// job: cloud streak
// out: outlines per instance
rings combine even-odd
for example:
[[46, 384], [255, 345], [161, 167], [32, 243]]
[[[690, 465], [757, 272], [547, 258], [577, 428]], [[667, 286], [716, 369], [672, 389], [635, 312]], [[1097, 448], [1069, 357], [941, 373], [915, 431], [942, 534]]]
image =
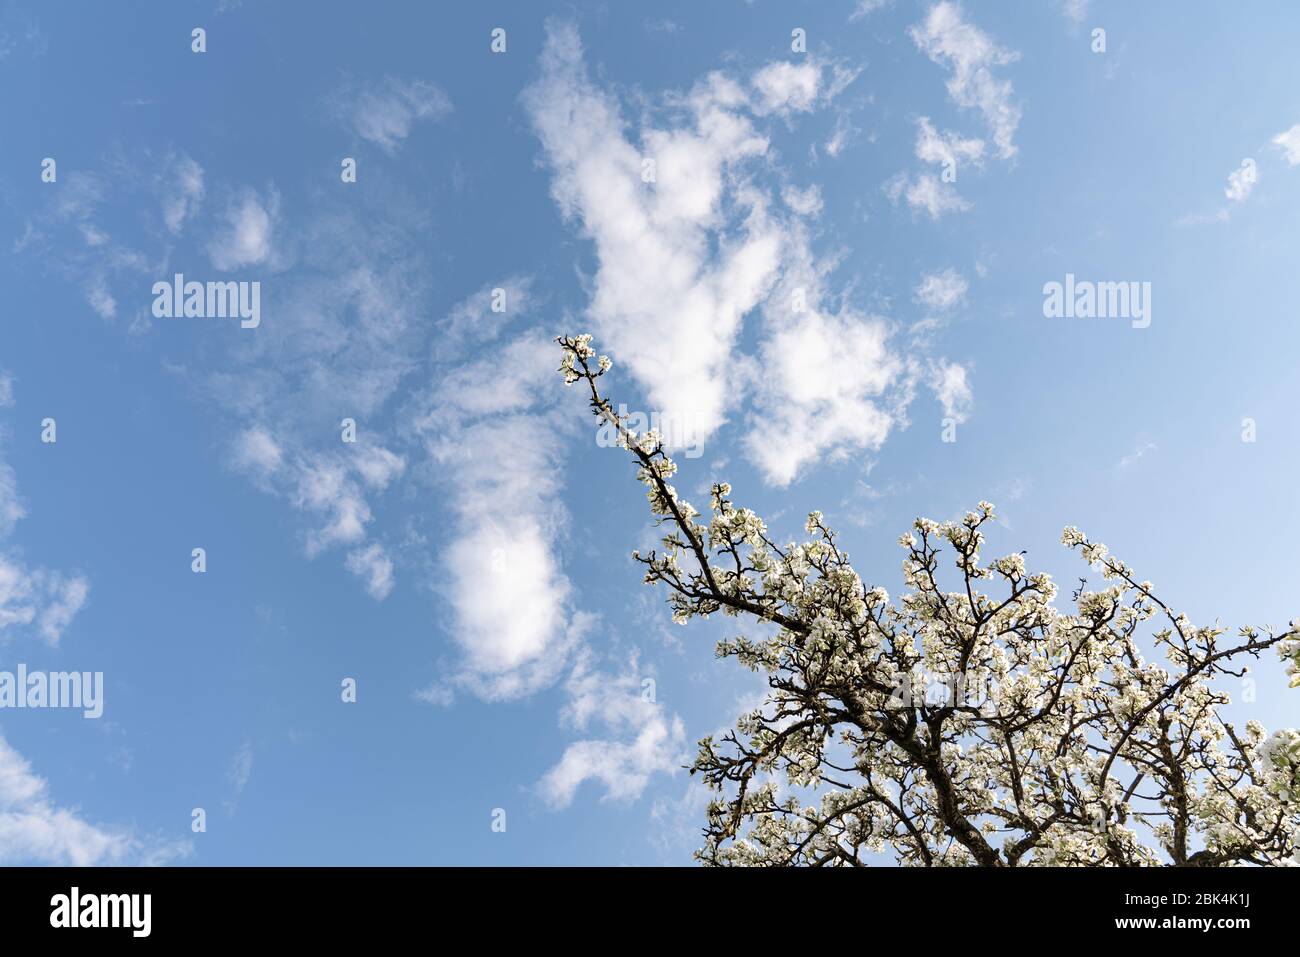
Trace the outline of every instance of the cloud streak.
[[419, 79], [386, 77], [379, 81], [346, 84], [333, 95], [329, 103], [335, 117], [344, 123], [360, 138], [378, 146], [391, 156], [419, 122], [438, 122], [453, 113], [453, 104], [447, 94], [435, 84]]

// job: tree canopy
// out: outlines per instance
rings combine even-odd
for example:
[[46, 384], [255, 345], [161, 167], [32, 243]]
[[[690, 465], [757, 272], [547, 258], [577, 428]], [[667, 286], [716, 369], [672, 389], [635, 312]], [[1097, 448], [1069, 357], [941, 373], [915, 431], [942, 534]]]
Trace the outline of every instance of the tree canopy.
[[[984, 527], [996, 514], [986, 501], [957, 521], [918, 520], [900, 539], [906, 592], [893, 601], [883, 587], [866, 587], [819, 511], [808, 515], [804, 542], [777, 543], [758, 514], [733, 502], [729, 484], [713, 484], [707, 519], [669, 484], [677, 470], [658, 433], [629, 431], [598, 383], [613, 364], [583, 336], [560, 338], [564, 380], [588, 387], [592, 412], [613, 427], [636, 461], [652, 512], [663, 531], [662, 548], [633, 556], [645, 569], [645, 583], [665, 586], [676, 622], [718, 613], [765, 622], [758, 635], [721, 641], [717, 653], [767, 677], [765, 701], [721, 736], [704, 738], [690, 770], [714, 790], [697, 859], [709, 865], [866, 865], [883, 853], [906, 865], [1277, 865], [1300, 859], [1300, 733], [1290, 728], [1269, 733], [1254, 719], [1237, 728], [1220, 714], [1230, 697], [1218, 686], [1267, 652], [1286, 660], [1292, 689], [1300, 685], [1300, 629], [1198, 627], [1155, 595], [1153, 585], [1075, 527], [1065, 528], [1061, 541], [1101, 575], [1103, 587], [1090, 591], [1082, 581], [1069, 607], [1057, 608], [1058, 590], [1050, 575], [1030, 572], [1021, 553], [983, 561]], [[1154, 649], [1163, 662], [1148, 661], [1142, 649]]]

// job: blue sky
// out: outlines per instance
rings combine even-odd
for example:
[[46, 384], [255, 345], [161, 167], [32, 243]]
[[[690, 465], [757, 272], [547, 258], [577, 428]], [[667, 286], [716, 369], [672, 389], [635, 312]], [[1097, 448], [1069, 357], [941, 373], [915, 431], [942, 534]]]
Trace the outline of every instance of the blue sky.
[[[1070, 587], [1085, 571], [1057, 542], [1068, 523], [1105, 542], [1196, 622], [1283, 624], [1295, 615], [1297, 417], [1294, 228], [1300, 203], [1300, 78], [1293, 49], [1300, 11], [1166, 3], [757, 3], [704, 4], [157, 4], [123, 12], [92, 4], [0, 6], [0, 282], [0, 667], [104, 672], [104, 717], [59, 710], [0, 711], [0, 860], [8, 863], [385, 864], [688, 863], [704, 798], [682, 770], [699, 738], [729, 724], [762, 685], [711, 654], [734, 621], [677, 626], [627, 556], [653, 539], [642, 492], [620, 452], [599, 446], [581, 398], [562, 387], [552, 335], [589, 330], [614, 360], [613, 398], [634, 410], [661, 410], [703, 453], [680, 461], [679, 486], [700, 506], [721, 477], [783, 537], [796, 537], [808, 510], [824, 510], [869, 582], [899, 591], [897, 538], [917, 515], [947, 519], [988, 498], [1003, 515], [993, 552], [1017, 551]], [[262, 321], [154, 317], [152, 285], [173, 277], [260, 283]], [[1150, 320], [1045, 318], [1043, 285], [1079, 280], [1151, 283]], [[1295, 721], [1279, 662], [1263, 661], [1253, 701], [1232, 708], [1271, 727]], [[206, 549], [207, 572], [191, 572], [193, 548]], [[341, 441], [342, 419], [357, 422], [357, 443]], [[43, 419], [57, 421], [57, 442], [41, 442]]]

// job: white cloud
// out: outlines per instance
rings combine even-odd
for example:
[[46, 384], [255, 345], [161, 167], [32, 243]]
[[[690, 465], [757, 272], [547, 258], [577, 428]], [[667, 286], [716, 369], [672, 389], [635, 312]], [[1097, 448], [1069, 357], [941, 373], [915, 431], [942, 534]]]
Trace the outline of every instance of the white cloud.
[[[756, 95], [749, 100], [748, 106], [756, 116], [777, 115], [788, 118], [794, 113], [810, 112], [838, 96], [857, 76], [860, 71], [848, 68], [838, 63], [826, 63], [811, 55], [796, 63], [785, 61], [774, 61], [756, 70], [749, 81]], [[739, 105], [724, 97], [725, 106]]]
[[377, 600], [381, 601], [389, 595], [393, 588], [393, 564], [382, 545], [375, 542], [366, 547], [352, 551], [346, 559], [346, 568], [365, 582], [368, 593]]
[[888, 347], [889, 325], [883, 318], [862, 313], [843, 303], [831, 308], [823, 283], [832, 264], [817, 262], [804, 226], [792, 225], [780, 284], [763, 304], [765, 326], [753, 374], [755, 391], [747, 421], [746, 450], [768, 482], [782, 487], [795, 479], [806, 466], [823, 459], [840, 460], [851, 452], [879, 449], [895, 422], [893, 407], [907, 389], [908, 364]]
[[93, 247], [98, 247], [107, 244], [109, 240], [109, 236], [94, 225], [90, 223], [80, 223], [79, 229], [87, 245]]
[[175, 235], [180, 233], [186, 221], [197, 213], [205, 193], [203, 168], [190, 157], [182, 155], [174, 160], [162, 175], [159, 186], [162, 198], [163, 219], [168, 231]]
[[960, 168], [968, 164], [977, 168], [982, 167], [985, 145], [981, 139], [964, 138], [954, 132], [937, 130], [928, 117], [922, 116], [917, 119], [918, 130], [915, 151], [916, 157], [923, 162], [941, 167], [940, 175], [925, 173], [910, 177], [905, 173], [898, 174], [885, 184], [885, 191], [894, 204], [903, 197], [910, 208], [924, 210], [934, 221], [949, 212], [962, 212], [971, 209], [970, 205], [957, 191], [953, 184]]
[[[444, 319], [435, 343], [435, 358], [446, 358], [463, 353], [469, 344], [495, 340], [511, 322], [528, 313], [534, 307], [536, 298], [533, 276], [514, 274], [496, 283], [486, 285], [454, 306]], [[501, 309], [493, 311], [498, 289], [501, 293]]]
[[[151, 282], [166, 269], [167, 250], [151, 224], [147, 249], [135, 249], [102, 223], [110, 219], [120, 225], [124, 217], [150, 216], [166, 176], [152, 171], [173, 169], [174, 161], [141, 151], [129, 159], [116, 158], [107, 176], [81, 169], [61, 171], [57, 189], [49, 190], [40, 203], [41, 212], [26, 223], [13, 245], [14, 253], [31, 252], [38, 268], [56, 273], [65, 283], [80, 289], [89, 307], [104, 320], [113, 321], [119, 314], [119, 302], [113, 288], [120, 282], [126, 283], [126, 301], [133, 301], [145, 277]], [[138, 317], [138, 306], [126, 311]]]
[[87, 580], [79, 575], [69, 576], [42, 568], [31, 568], [13, 556], [0, 554], [0, 639], [11, 637], [19, 628], [33, 628], [50, 646], [57, 645], [63, 633], [87, 599], [89, 588]]
[[955, 189], [951, 184], [943, 182], [933, 174], [925, 173], [912, 178], [900, 173], [885, 184], [884, 191], [893, 203], [897, 204], [900, 198], [904, 199], [910, 208], [924, 211], [935, 221], [947, 213], [968, 211], [972, 206]]
[[235, 440], [233, 450], [233, 464], [238, 468], [251, 471], [259, 475], [265, 475], [278, 471], [283, 461], [283, 453], [280, 447], [265, 428], [255, 427], [242, 432]]
[[451, 544], [445, 560], [453, 578], [451, 599], [457, 614], [457, 638], [468, 655], [470, 667], [487, 675], [501, 675], [537, 661], [563, 631], [565, 603], [571, 590], [551, 549], [549, 534], [531, 517], [513, 521], [503, 517], [496, 521], [483, 517], [484, 524], [468, 530]]
[[423, 703], [443, 707], [450, 707], [455, 701], [455, 692], [444, 683], [436, 681], [430, 685], [413, 693], [413, 698]]
[[901, 374], [901, 363], [888, 351], [884, 321], [848, 312], [834, 315], [813, 310], [792, 319], [765, 341], [761, 350], [762, 381], [756, 411], [745, 443], [750, 455], [769, 482], [781, 486], [791, 483], [805, 466], [829, 454], [835, 459], [851, 449], [864, 450], [880, 448], [892, 425], [892, 416], [874, 401]]
[[917, 119], [918, 133], [915, 154], [921, 161], [955, 169], [965, 161], [979, 166], [983, 157], [985, 145], [982, 140], [974, 138], [963, 138], [957, 134], [947, 131], [941, 132], [936, 129], [928, 118], [923, 116]]
[[[402, 378], [420, 366], [427, 348], [428, 330], [423, 318], [428, 273], [412, 239], [429, 225], [421, 211], [384, 207], [379, 215], [362, 200], [323, 201], [321, 211], [288, 229], [281, 217], [281, 199], [274, 186], [231, 192], [217, 205], [213, 231], [203, 240], [213, 266], [226, 271], [254, 267], [277, 272], [273, 321], [264, 322], [255, 335], [225, 339], [229, 360], [211, 364], [211, 371], [188, 380], [188, 385], [254, 427], [232, 436], [230, 463], [263, 490], [273, 492], [307, 514], [314, 526], [305, 532], [307, 554], [314, 555], [333, 546], [365, 552], [372, 505], [403, 474], [405, 460], [385, 446], [376, 424], [393, 420], [376, 414], [397, 390]], [[172, 153], [148, 163], [119, 164], [111, 177], [73, 170], [60, 177], [60, 189], [49, 191], [45, 219], [25, 230], [22, 245], [38, 254], [51, 248], [65, 251], [60, 259], [48, 256], [107, 316], [117, 309], [108, 285], [125, 271], [151, 280], [165, 274], [170, 236], [192, 224], [206, 189], [201, 168], [181, 154]], [[124, 204], [161, 203], [156, 233], [165, 237], [150, 257], [123, 247], [98, 226], [101, 209], [121, 197]], [[356, 446], [344, 446], [319, 424], [351, 415], [362, 425], [362, 439]], [[382, 577], [361, 579], [373, 589], [383, 590]], [[158, 172], [132, 176], [130, 170], [145, 165]], [[63, 607], [75, 605], [75, 592], [68, 591]], [[86, 245], [87, 236], [105, 237], [98, 245]], [[57, 631], [59, 614], [50, 615], [49, 628]], [[45, 238], [56, 225], [65, 235]]]
[[111, 319], [116, 316], [117, 308], [116, 302], [101, 278], [97, 278], [87, 291], [86, 297], [88, 303], [99, 316], [104, 319]]
[[1225, 222], [1230, 218], [1227, 208], [1220, 208], [1211, 213], [1198, 213], [1186, 214], [1175, 221], [1174, 226], [1183, 227]]
[[[351, 212], [326, 226], [312, 221], [293, 232], [306, 238], [296, 252], [295, 269], [278, 277], [275, 286], [274, 321], [264, 321], [255, 334], [232, 339], [236, 369], [210, 375], [204, 384], [213, 397], [243, 414], [271, 418], [278, 434], [305, 434], [324, 418], [350, 416], [362, 424], [396, 394], [403, 378], [421, 366], [428, 330], [422, 315], [424, 284], [404, 242], [387, 237], [388, 223], [377, 226], [374, 234]], [[307, 269], [299, 259], [309, 254], [317, 259]]]
[[986, 33], [963, 19], [961, 8], [955, 3], [945, 0], [931, 8], [923, 22], [910, 28], [909, 34], [920, 49], [935, 62], [951, 69], [952, 74], [947, 82], [948, 95], [960, 106], [979, 110], [989, 128], [1000, 157], [1008, 159], [1016, 154], [1013, 138], [1021, 116], [1020, 107], [1012, 101], [1013, 89], [1010, 81], [996, 77], [992, 70], [1018, 60], [1018, 53], [1002, 49]]
[[26, 513], [18, 494], [15, 474], [7, 464], [0, 460], [0, 540], [8, 535], [12, 530], [15, 524], [24, 517]]
[[255, 190], [247, 189], [229, 205], [224, 215], [225, 229], [208, 246], [209, 257], [214, 267], [225, 272], [253, 265], [260, 265], [272, 260], [274, 234], [279, 216], [279, 193], [272, 188], [264, 200]]
[[1063, 15], [1075, 26], [1081, 25], [1087, 17], [1089, 5], [1089, 0], [1060, 0], [1060, 7]]
[[790, 209], [800, 215], [814, 217], [821, 213], [823, 205], [820, 188], [815, 184], [802, 190], [792, 185], [788, 185], [782, 189], [782, 200]]
[[44, 602], [37, 617], [37, 629], [48, 644], [57, 645], [64, 632], [80, 610], [84, 607], [89, 591], [89, 582], [82, 576], [67, 577], [61, 574], [38, 571], [35, 576], [35, 583], [38, 590], [43, 590], [45, 594]]
[[224, 802], [227, 813], [233, 815], [237, 809], [241, 797], [250, 779], [254, 761], [254, 755], [251, 742], [245, 741], [236, 752], [232, 759], [227, 772], [227, 777], [231, 786], [231, 795]]
[[[665, 128], [647, 119], [637, 141], [630, 139], [616, 99], [592, 84], [583, 65], [581, 45], [573, 27], [551, 25], [540, 78], [524, 95], [554, 172], [553, 193], [566, 217], [578, 220], [595, 245], [598, 263], [589, 310], [599, 345], [636, 378], [670, 430], [669, 446], [691, 446], [714, 434], [743, 400], [748, 408], [746, 447], [769, 481], [784, 485], [817, 458], [879, 447], [895, 421], [895, 409], [908, 392], [911, 366], [889, 350], [887, 322], [843, 306], [825, 309], [822, 282], [831, 265], [818, 264], [806, 223], [783, 212], [768, 174], [777, 172], [765, 138], [746, 111], [761, 115], [821, 104], [853, 76], [839, 69], [813, 83], [817, 65], [762, 68], [754, 84], [764, 91], [755, 104], [740, 85], [719, 72], [711, 74], [684, 95], [668, 97], [676, 124]], [[764, 318], [756, 356], [739, 355], [738, 338], [744, 316], [759, 306]], [[780, 199], [800, 213], [815, 208], [811, 193], [786, 189]], [[641, 157], [656, 159], [656, 182], [641, 182]]]
[[0, 370], [0, 408], [12, 406], [14, 401], [13, 396], [13, 378], [11, 374], [4, 370]]
[[[56, 646], [76, 615], [85, 605], [89, 592], [89, 583], [85, 577], [27, 565], [17, 554], [0, 552], [0, 642], [12, 638], [21, 630], [31, 630], [51, 646]], [[26, 513], [20, 498], [15, 474], [9, 465], [0, 459], [0, 542], [9, 535]]]
[[[581, 45], [572, 26], [551, 26], [539, 80], [524, 96], [556, 176], [551, 189], [566, 215], [578, 219], [594, 243], [599, 263], [590, 308], [601, 345], [645, 387], [650, 408], [660, 413], [671, 446], [692, 446], [719, 430], [745, 387], [735, 343], [745, 314], [764, 302], [793, 261], [810, 260], [806, 232], [776, 216], [775, 198], [757, 177], [771, 165], [767, 140], [745, 113], [788, 115], [827, 101], [853, 79], [853, 72], [812, 62], [769, 64], [753, 75], [757, 101], [724, 74], [713, 73], [675, 100], [679, 124], [673, 127], [645, 126], [638, 145], [629, 141], [616, 99], [591, 84], [582, 61]], [[834, 440], [849, 424], [847, 415], [828, 417], [818, 429], [819, 438], [801, 438], [803, 448]], [[783, 200], [803, 216], [813, 212], [821, 197], [810, 189], [784, 191]], [[822, 325], [836, 324], [856, 347], [875, 340], [875, 333], [855, 331], [853, 321], [821, 319]], [[784, 377], [780, 386], [764, 385], [764, 405], [779, 409], [794, 378]], [[648, 187], [640, 178], [642, 156], [655, 157], [657, 181]], [[802, 411], [786, 411], [780, 415], [780, 428], [795, 429], [803, 423]], [[770, 323], [770, 332], [787, 343], [799, 324]], [[849, 428], [848, 441], [858, 442], [877, 420], [870, 418]], [[870, 368], [860, 373], [868, 389], [876, 385]], [[809, 329], [810, 337], [836, 334], [835, 329]], [[850, 371], [831, 379], [843, 390]], [[769, 345], [763, 355], [780, 356], [780, 348]]]
[[15, 6], [9, 4], [0, 16], [0, 63], [15, 53], [22, 57], [31, 58], [43, 56], [48, 50], [48, 42], [37, 23], [26, 15], [18, 13]]
[[797, 64], [786, 61], [773, 62], [758, 70], [753, 76], [751, 82], [759, 96], [754, 109], [760, 116], [769, 113], [787, 114], [791, 112], [807, 112], [813, 109], [818, 99], [821, 71], [814, 61], [805, 60]]
[[603, 726], [608, 737], [583, 739], [569, 745], [557, 763], [545, 773], [538, 786], [542, 796], [552, 807], [567, 807], [584, 781], [597, 781], [603, 786], [605, 799], [626, 801], [640, 796], [653, 773], [673, 773], [685, 763], [683, 722], [644, 692], [642, 675], [638, 674], [635, 658], [630, 669], [616, 675], [594, 670], [586, 660], [579, 660], [565, 686], [570, 699], [561, 716], [565, 725], [582, 732], [597, 723]]
[[89, 823], [75, 809], [55, 805], [50, 798], [47, 782], [34, 773], [30, 763], [0, 735], [0, 865], [35, 864], [60, 866], [140, 865], [161, 864], [191, 853], [189, 842], [170, 842], [143, 837], [126, 828], [100, 826]]
[[945, 418], [950, 418], [959, 423], [966, 421], [973, 399], [972, 393], [965, 368], [957, 364], [940, 361], [933, 366], [929, 383], [942, 407]]
[[422, 402], [428, 411], [416, 424], [441, 483], [449, 487], [448, 503], [457, 517], [455, 535], [444, 551], [440, 586], [454, 613], [452, 633], [462, 653], [462, 671], [452, 680], [487, 698], [515, 697], [548, 685], [557, 678], [589, 619], [570, 609], [571, 587], [555, 550], [564, 515], [559, 499], [564, 452], [560, 421], [551, 407], [563, 387], [555, 373], [555, 347], [548, 337], [533, 333], [496, 348], [493, 355], [467, 362], [447, 372]]
[[1278, 148], [1282, 150], [1286, 161], [1291, 166], [1300, 165], [1300, 123], [1275, 136], [1272, 141]]
[[960, 303], [968, 291], [968, 282], [955, 270], [950, 268], [941, 272], [924, 275], [915, 292], [916, 300], [928, 308], [934, 310], [946, 311]]
[[344, 565], [362, 580], [369, 594], [377, 600], [385, 599], [393, 589], [393, 561], [380, 543], [363, 544], [372, 514], [364, 489], [381, 492], [406, 469], [405, 459], [385, 447], [362, 440], [354, 444], [342, 444], [342, 451], [321, 452], [300, 448], [290, 451], [262, 424], [239, 433], [232, 442], [228, 462], [233, 469], [249, 476], [264, 490], [279, 492], [296, 508], [318, 517], [318, 523], [306, 532], [305, 553], [310, 559], [335, 546], [351, 546]]
[[876, 11], [883, 8], [888, 2], [888, 0], [858, 0], [849, 18], [850, 22], [863, 18]]
[[246, 787], [251, 776], [254, 755], [250, 742], [245, 742], [236, 753], [232, 760], [229, 775], [233, 790], [236, 796], [240, 795]]
[[[601, 342], [647, 389], [650, 406], [673, 422], [693, 422], [693, 435], [683, 437], [683, 446], [711, 435], [725, 420], [733, 385], [728, 360], [745, 313], [756, 306], [776, 278], [782, 233], [769, 214], [769, 196], [750, 185], [747, 164], [766, 155], [768, 142], [739, 111], [748, 103], [743, 88], [717, 73], [683, 97], [684, 125], [675, 129], [645, 128], [639, 145], [628, 141], [617, 101], [589, 81], [575, 28], [551, 23], [539, 78], [523, 95], [554, 172], [552, 192], [566, 217], [578, 220], [595, 245], [598, 262], [589, 314]], [[641, 180], [642, 156], [655, 158], [657, 183], [648, 185]]]
[[1244, 202], [1248, 197], [1253, 189], [1258, 178], [1256, 166], [1252, 160], [1245, 160], [1240, 167], [1232, 171], [1228, 177], [1228, 184], [1225, 190], [1226, 197], [1233, 202]]
[[1140, 439], [1137, 445], [1132, 452], [1123, 456], [1116, 465], [1117, 469], [1126, 469], [1135, 464], [1149, 453], [1158, 450], [1157, 445], [1146, 439]]
[[[409, 471], [401, 434], [385, 435], [380, 429], [401, 419], [384, 407], [395, 400], [404, 378], [422, 367], [427, 358], [426, 269], [412, 252], [413, 223], [399, 210], [378, 218], [349, 202], [284, 231], [297, 239], [294, 248], [272, 252], [271, 262], [293, 264], [276, 279], [275, 320], [264, 322], [255, 336], [231, 337], [230, 360], [198, 382], [203, 393], [249, 425], [231, 437], [228, 465], [248, 477], [259, 490], [277, 495], [303, 514], [304, 554], [313, 558], [336, 547], [372, 597], [382, 597], [397, 578], [386, 573], [385, 560], [399, 567], [403, 554], [386, 540], [379, 551], [370, 551], [373, 520], [382, 500]], [[339, 435], [344, 417], [356, 421], [357, 442], [344, 444]]]
[[290, 498], [295, 507], [319, 513], [326, 517], [326, 524], [308, 533], [306, 555], [313, 557], [323, 550], [338, 544], [350, 545], [358, 542], [365, 536], [365, 527], [372, 517], [371, 511], [359, 487], [349, 476], [348, 465], [338, 457], [308, 454], [297, 461], [293, 479], [295, 486]]
[[338, 91], [332, 99], [332, 106], [336, 116], [349, 125], [358, 136], [377, 145], [391, 154], [410, 133], [416, 123], [423, 120], [436, 121], [443, 119], [453, 111], [452, 101], [440, 87], [423, 80], [387, 77], [382, 81], [364, 85], [351, 84]]
[[367, 486], [380, 490], [387, 488], [394, 478], [400, 477], [405, 470], [406, 464], [402, 457], [384, 447], [363, 443], [356, 448], [354, 466]]
[[852, 136], [859, 131], [852, 124], [846, 112], [840, 112], [837, 117], [836, 124], [831, 136], [826, 142], [823, 147], [827, 155], [833, 159], [841, 155]]

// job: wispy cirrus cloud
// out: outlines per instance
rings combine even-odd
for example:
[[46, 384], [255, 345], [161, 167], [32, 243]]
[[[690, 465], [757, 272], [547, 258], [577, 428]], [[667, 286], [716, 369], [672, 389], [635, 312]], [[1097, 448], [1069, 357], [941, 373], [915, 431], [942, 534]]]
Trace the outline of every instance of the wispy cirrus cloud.
[[[381, 217], [356, 204], [321, 201], [290, 227], [273, 184], [260, 193], [239, 193], [213, 242], [242, 250], [233, 259], [261, 258], [260, 268], [274, 272], [274, 291], [263, 304], [268, 316], [254, 334], [226, 337], [227, 360], [193, 377], [178, 369], [186, 384], [218, 407], [236, 413], [242, 425], [228, 437], [226, 464], [300, 513], [303, 554], [310, 559], [335, 552], [372, 598], [384, 601], [402, 581], [399, 545], [375, 530], [376, 509], [407, 472], [410, 452], [389, 413], [404, 396], [403, 381], [426, 365], [429, 331], [421, 316], [428, 294], [423, 261], [412, 249], [411, 235], [428, 225], [418, 210], [391, 210]], [[231, 242], [231, 223], [250, 222], [253, 234]], [[250, 202], [267, 215], [244, 211]]]
[[1074, 26], [1079, 26], [1086, 20], [1090, 5], [1090, 0], [1059, 0], [1058, 4], [1063, 16]]
[[158, 188], [161, 198], [164, 222], [169, 232], [177, 236], [182, 230], [187, 220], [193, 219], [197, 214], [205, 194], [204, 169], [195, 161], [186, 155], [179, 155], [158, 174]]
[[382, 543], [366, 542], [367, 528], [373, 518], [368, 495], [385, 491], [393, 479], [405, 470], [405, 459], [383, 446], [361, 438], [354, 448], [340, 443], [340, 449], [331, 452], [308, 448], [298, 442], [288, 449], [273, 435], [267, 424], [251, 426], [237, 434], [231, 442], [228, 465], [250, 477], [264, 489], [282, 496], [299, 510], [317, 519], [306, 531], [304, 550], [308, 559], [339, 546], [348, 549], [344, 566], [362, 581], [370, 595], [377, 600], [386, 599], [394, 587], [393, 563]]
[[233, 814], [251, 778], [254, 761], [254, 753], [251, 741], [245, 741], [237, 750], [230, 763], [227, 773], [227, 777], [231, 787], [231, 797], [225, 802], [228, 813]]
[[421, 79], [390, 77], [375, 81], [347, 82], [329, 98], [329, 105], [336, 118], [347, 124], [356, 135], [390, 153], [394, 153], [419, 122], [437, 122], [453, 112], [452, 101], [443, 89], [435, 84]]
[[851, 21], [859, 20], [885, 7], [889, 2], [889, 0], [857, 0], [853, 10], [850, 14], [849, 19]]
[[1150, 453], [1158, 450], [1158, 446], [1148, 439], [1141, 437], [1132, 452], [1123, 455], [1116, 465], [1116, 470], [1124, 470], [1130, 468]]
[[106, 225], [114, 208], [125, 201], [141, 202], [140, 185], [86, 169], [61, 172], [57, 191], [50, 191], [42, 209], [26, 223], [23, 233], [14, 243], [13, 252], [27, 254], [80, 290], [92, 311], [108, 322], [118, 316], [118, 298], [113, 287], [123, 281], [138, 283], [153, 272], [165, 255], [164, 250], [156, 247], [146, 252], [133, 241], [124, 239]]
[[903, 199], [911, 209], [924, 211], [932, 220], [937, 220], [946, 214], [954, 212], [964, 212], [971, 209], [971, 204], [961, 196], [951, 184], [941, 181], [938, 176], [928, 173], [911, 176], [901, 172], [884, 185], [884, 192], [895, 205]]
[[950, 310], [964, 299], [969, 287], [967, 280], [954, 269], [949, 268], [940, 272], [924, 274], [914, 293], [916, 300], [928, 309], [942, 311]]

